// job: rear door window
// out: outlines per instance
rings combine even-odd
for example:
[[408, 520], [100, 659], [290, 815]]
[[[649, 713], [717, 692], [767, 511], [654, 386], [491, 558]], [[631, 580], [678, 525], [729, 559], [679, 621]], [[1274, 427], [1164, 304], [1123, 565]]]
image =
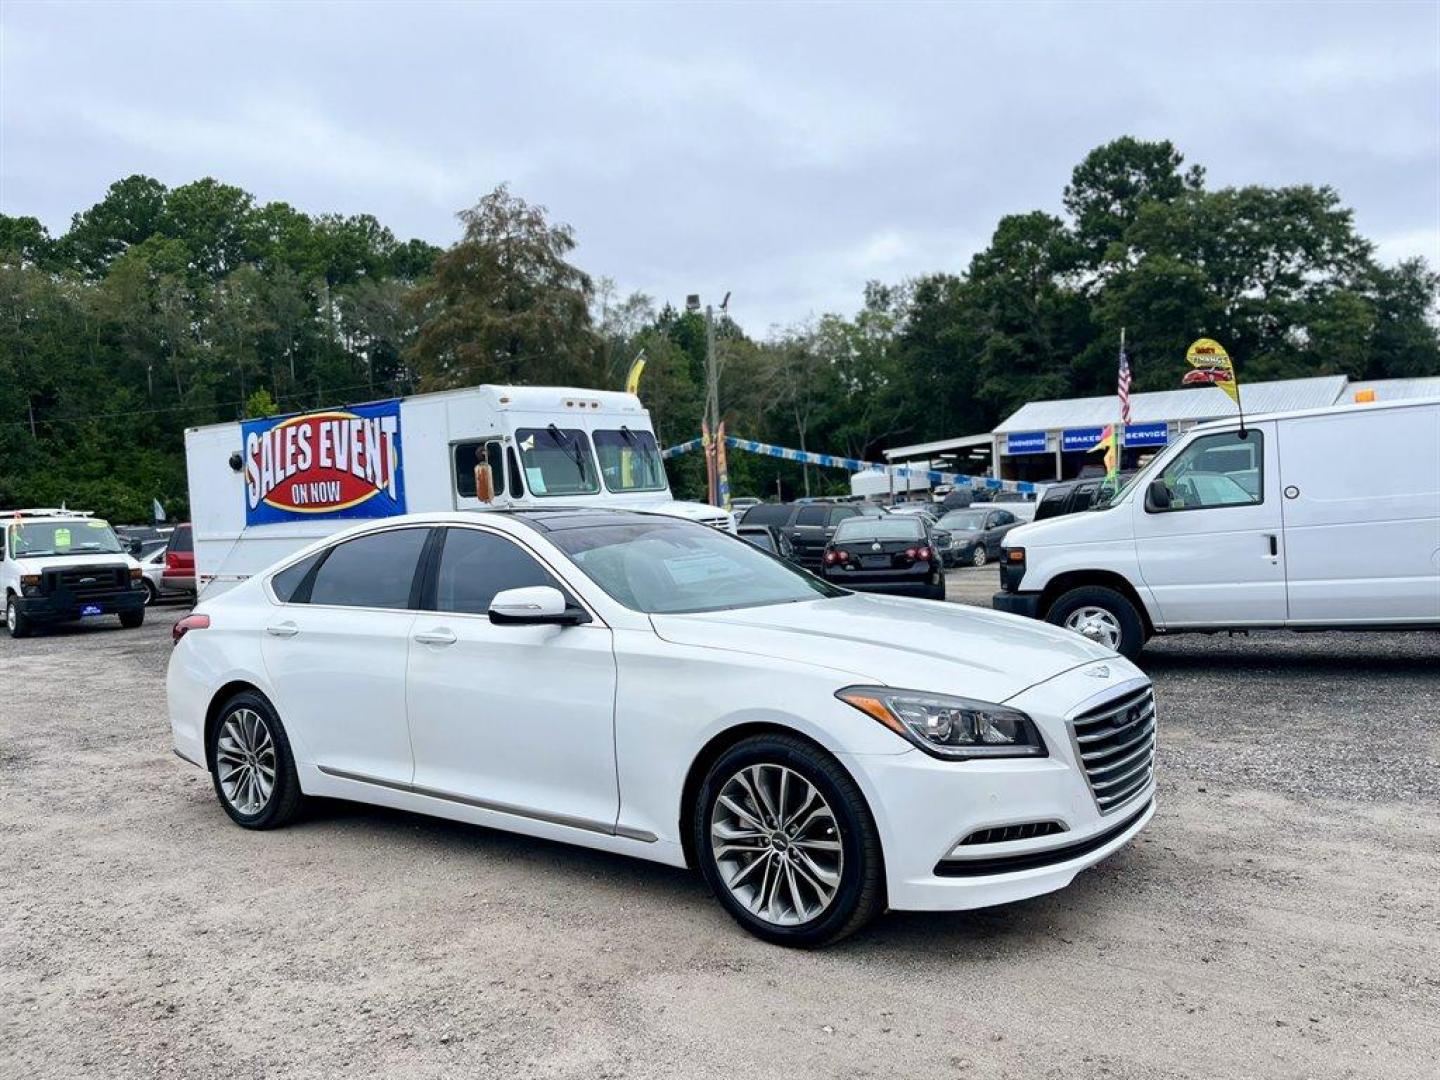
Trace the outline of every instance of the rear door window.
[[783, 525], [788, 519], [792, 509], [791, 505], [782, 504], [757, 504], [746, 511], [742, 519], [743, 523], [754, 525]]
[[172, 534], [168, 546], [169, 551], [179, 553], [193, 553], [192, 531], [189, 526], [177, 526]]
[[827, 518], [827, 508], [823, 506], [807, 506], [798, 511], [795, 522], [796, 527], [807, 526], [823, 526]]
[[368, 535], [344, 542], [331, 549], [315, 572], [308, 599], [309, 604], [388, 609], [404, 609], [411, 606], [411, 597], [420, 556], [430, 530], [422, 528], [403, 528]]

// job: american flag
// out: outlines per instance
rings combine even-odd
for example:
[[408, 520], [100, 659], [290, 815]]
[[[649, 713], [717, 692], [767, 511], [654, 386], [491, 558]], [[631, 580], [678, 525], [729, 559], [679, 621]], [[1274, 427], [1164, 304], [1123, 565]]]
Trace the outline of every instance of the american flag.
[[1119, 355], [1118, 388], [1122, 424], [1129, 425], [1131, 417], [1130, 410], [1130, 391], [1132, 378], [1129, 358], [1122, 343]]

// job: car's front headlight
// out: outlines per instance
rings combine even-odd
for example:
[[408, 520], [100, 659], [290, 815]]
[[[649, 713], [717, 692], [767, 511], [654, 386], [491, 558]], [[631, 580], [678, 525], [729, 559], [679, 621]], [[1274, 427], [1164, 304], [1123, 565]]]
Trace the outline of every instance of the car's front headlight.
[[931, 755], [948, 759], [1043, 756], [1047, 751], [1032, 720], [1022, 712], [1004, 706], [968, 698], [883, 687], [856, 686], [837, 691], [837, 697], [875, 719]]

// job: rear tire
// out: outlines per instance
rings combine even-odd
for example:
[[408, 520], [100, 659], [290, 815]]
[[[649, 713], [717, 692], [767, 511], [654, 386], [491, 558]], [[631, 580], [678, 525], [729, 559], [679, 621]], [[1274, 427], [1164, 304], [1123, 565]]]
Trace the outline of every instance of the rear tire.
[[1131, 660], [1137, 658], [1145, 644], [1146, 636], [1144, 621], [1134, 604], [1119, 591], [1103, 586], [1083, 586], [1066, 591], [1051, 606], [1045, 617], [1047, 622], [1070, 629], [1112, 649]]
[[725, 752], [711, 767], [698, 792], [693, 809], [693, 840], [702, 874], [719, 902], [741, 926], [764, 941], [792, 947], [817, 947], [836, 942], [861, 928], [884, 909], [884, 868], [878, 831], [858, 786], [834, 758], [814, 744], [794, 736], [766, 734], [744, 739]]
[[243, 828], [259, 830], [278, 828], [294, 820], [302, 808], [304, 799], [296, 773], [292, 751], [285, 731], [271, 704], [257, 692], [244, 691], [227, 700], [208, 735], [207, 756], [217, 797], [229, 817]]
[[20, 610], [17, 598], [12, 594], [7, 597], [6, 612], [6, 624], [9, 635], [13, 638], [24, 638], [29, 636], [32, 631], [31, 623], [27, 615]]
[[138, 628], [143, 625], [145, 613], [145, 609], [143, 607], [137, 610], [119, 613], [119, 619], [120, 623], [123, 628], [131, 629]]

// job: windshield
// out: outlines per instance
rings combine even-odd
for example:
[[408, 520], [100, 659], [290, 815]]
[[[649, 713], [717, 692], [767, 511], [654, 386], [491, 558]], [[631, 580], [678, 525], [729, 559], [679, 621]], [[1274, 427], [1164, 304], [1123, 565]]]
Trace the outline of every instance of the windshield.
[[805, 573], [739, 539], [702, 525], [677, 521], [602, 526], [561, 530], [548, 536], [577, 566], [611, 597], [632, 610], [653, 614], [692, 613], [798, 602], [838, 596], [846, 592]]
[[982, 510], [953, 513], [946, 514], [939, 523], [941, 528], [953, 532], [963, 531], [968, 532], [980, 531], [983, 527], [987, 512]]
[[915, 540], [925, 538], [924, 524], [917, 516], [902, 516], [852, 518], [840, 523], [834, 535], [834, 541], [839, 542], [858, 538], [888, 540]]
[[108, 523], [97, 518], [65, 521], [26, 521], [10, 525], [8, 530], [10, 554], [15, 558], [76, 554], [120, 554], [125, 550]]
[[594, 494], [599, 491], [599, 476], [586, 434], [580, 429], [561, 429], [552, 424], [542, 429], [526, 428], [517, 430], [515, 436], [527, 484], [531, 493], [539, 497]]
[[668, 486], [663, 463], [655, 436], [647, 430], [636, 431], [623, 426], [617, 430], [596, 430], [592, 435], [606, 487], [613, 492], [665, 490]]

